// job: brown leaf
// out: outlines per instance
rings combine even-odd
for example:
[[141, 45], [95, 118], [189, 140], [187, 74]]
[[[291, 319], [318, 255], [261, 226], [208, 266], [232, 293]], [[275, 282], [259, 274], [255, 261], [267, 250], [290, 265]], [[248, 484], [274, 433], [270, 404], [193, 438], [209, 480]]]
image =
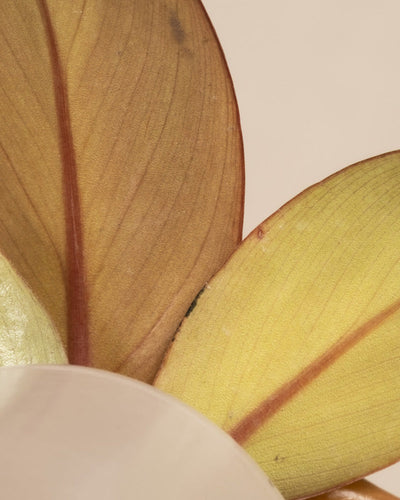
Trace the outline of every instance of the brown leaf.
[[95, 0], [64, 1], [58, 0], [20, 0], [1, 3], [0, 60], [0, 247], [44, 304], [68, 346], [69, 362], [96, 366], [151, 380], [167, 345], [196, 292], [225, 261], [240, 239], [243, 197], [242, 145], [237, 109], [228, 72], [216, 38], [199, 1]]

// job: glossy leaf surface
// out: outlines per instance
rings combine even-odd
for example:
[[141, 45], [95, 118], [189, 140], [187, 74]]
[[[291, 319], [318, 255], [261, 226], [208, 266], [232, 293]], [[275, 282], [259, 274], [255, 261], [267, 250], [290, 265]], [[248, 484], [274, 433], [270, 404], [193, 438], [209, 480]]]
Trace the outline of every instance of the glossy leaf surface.
[[62, 335], [72, 363], [91, 365], [151, 380], [167, 344], [199, 288], [227, 259], [240, 239], [242, 212], [242, 148], [237, 109], [229, 76], [217, 40], [199, 1], [95, 0], [19, 0], [0, 3], [0, 247], [39, 298]]
[[26, 285], [10, 265], [8, 261], [0, 253], [0, 366], [35, 363], [40, 364], [63, 364], [68, 362], [61, 340], [50, 319]]
[[208, 416], [240, 442], [265, 470], [286, 498], [305, 497], [351, 481], [398, 460], [400, 456], [400, 294], [400, 153], [395, 152], [365, 161], [348, 168], [303, 192], [268, 219], [248, 237], [226, 265], [207, 286], [189, 317], [183, 323], [156, 382], [157, 387], [173, 394]]

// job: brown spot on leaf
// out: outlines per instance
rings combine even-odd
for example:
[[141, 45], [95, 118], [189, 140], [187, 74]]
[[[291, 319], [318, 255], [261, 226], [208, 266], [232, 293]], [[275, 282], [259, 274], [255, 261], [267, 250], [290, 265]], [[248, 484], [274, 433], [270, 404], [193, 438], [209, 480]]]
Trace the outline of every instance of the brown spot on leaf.
[[186, 34], [176, 13], [175, 12], [170, 14], [169, 22], [172, 32], [173, 35], [178, 44], [183, 44], [186, 38]]

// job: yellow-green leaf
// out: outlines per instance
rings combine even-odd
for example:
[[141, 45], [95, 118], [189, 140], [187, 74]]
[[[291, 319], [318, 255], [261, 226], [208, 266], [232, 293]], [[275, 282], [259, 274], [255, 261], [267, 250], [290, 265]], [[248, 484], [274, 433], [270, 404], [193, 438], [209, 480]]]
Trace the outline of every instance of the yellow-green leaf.
[[66, 355], [59, 336], [46, 313], [27, 286], [17, 274], [4, 256], [0, 254], [0, 366], [37, 363], [42, 364], [63, 364], [67, 362]]
[[308, 189], [278, 211], [253, 232], [206, 288], [178, 334], [156, 382], [157, 387], [178, 397], [208, 416], [240, 442], [264, 469], [287, 499], [309, 496], [355, 479], [398, 460], [400, 455], [400, 154], [395, 152], [361, 162]]
[[72, 363], [91, 365], [151, 380], [167, 345], [198, 289], [229, 257], [241, 237], [243, 175], [241, 134], [231, 81], [217, 41], [199, 0], [158, 1], [138, 0], [12, 0], [0, 4], [0, 248], [37, 295], [61, 333]]

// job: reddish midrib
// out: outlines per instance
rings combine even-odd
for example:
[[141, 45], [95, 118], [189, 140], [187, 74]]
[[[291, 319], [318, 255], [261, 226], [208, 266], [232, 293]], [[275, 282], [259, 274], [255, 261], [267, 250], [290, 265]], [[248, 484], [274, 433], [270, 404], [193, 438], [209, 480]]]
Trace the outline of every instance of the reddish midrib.
[[82, 225], [79, 191], [77, 177], [77, 168], [70, 120], [66, 82], [58, 51], [57, 42], [51, 21], [48, 7], [45, 0], [37, 0], [47, 37], [50, 58], [52, 67], [55, 102], [58, 119], [59, 131], [59, 146], [62, 164], [64, 211], [66, 230], [66, 244], [67, 278], [66, 286], [67, 304], [68, 356], [70, 363], [89, 366], [90, 362], [87, 293], [83, 246]]
[[335, 344], [314, 361], [305, 368], [295, 377], [282, 386], [280, 388], [240, 421], [229, 433], [237, 442], [243, 445], [247, 440], [281, 408], [337, 360], [360, 341], [377, 328], [387, 319], [400, 310], [400, 300], [388, 307], [354, 330], [346, 334]]

